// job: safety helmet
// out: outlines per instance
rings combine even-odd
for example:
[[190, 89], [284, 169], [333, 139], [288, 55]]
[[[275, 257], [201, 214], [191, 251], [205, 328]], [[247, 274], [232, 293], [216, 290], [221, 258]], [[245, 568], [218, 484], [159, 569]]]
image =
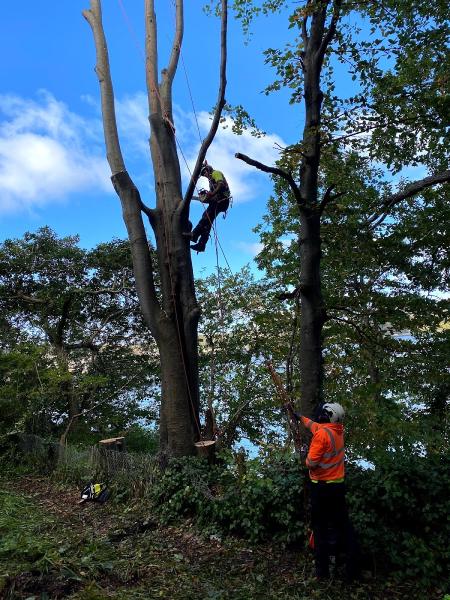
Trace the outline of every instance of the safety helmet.
[[331, 423], [340, 423], [344, 420], [345, 412], [342, 406], [338, 403], [326, 403], [322, 406], [321, 413], [321, 419], [319, 420], [327, 421]]
[[200, 172], [200, 176], [207, 176], [207, 174], [213, 171], [213, 168], [205, 161]]

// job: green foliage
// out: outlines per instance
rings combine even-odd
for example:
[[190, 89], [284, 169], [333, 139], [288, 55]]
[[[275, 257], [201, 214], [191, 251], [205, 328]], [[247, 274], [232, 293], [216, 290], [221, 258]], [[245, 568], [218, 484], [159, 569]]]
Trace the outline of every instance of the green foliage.
[[[352, 521], [359, 536], [364, 558], [370, 569], [374, 564], [380, 572], [393, 571], [398, 577], [419, 580], [425, 585], [443, 581], [449, 562], [448, 542], [450, 531], [448, 520], [450, 479], [450, 459], [438, 455], [425, 458], [412, 454], [404, 455], [394, 453], [386, 455], [374, 471], [352, 467], [348, 469], [348, 499]], [[167, 523], [189, 517], [208, 533], [236, 535], [254, 543], [272, 539], [282, 543], [306, 543], [305, 497], [303, 493], [302, 472], [295, 456], [275, 455], [267, 458], [247, 461], [243, 470], [234, 461], [210, 468], [206, 462], [191, 458], [174, 461], [151, 490], [151, 498], [163, 522]]]
[[431, 455], [427, 458], [416, 455], [393, 452], [385, 455], [375, 470], [348, 470], [349, 500], [353, 521], [358, 532], [365, 552], [370, 553], [381, 569], [391, 568], [401, 577], [414, 578], [428, 584], [444, 580], [450, 564], [448, 541], [450, 537], [450, 525], [448, 518], [450, 507], [450, 458], [444, 455]]
[[216, 416], [217, 425], [222, 433], [222, 445], [229, 448], [243, 436], [253, 440], [272, 440], [280, 437], [279, 422], [280, 417], [279, 402], [265, 364], [268, 359], [278, 368], [282, 367], [291, 338], [292, 316], [280, 304], [271, 285], [264, 279], [256, 279], [246, 266], [234, 275], [222, 269], [219, 276], [213, 275], [197, 282], [197, 294], [202, 310], [202, 317], [199, 327], [199, 333], [203, 342], [200, 346], [200, 381], [203, 400], [211, 403]]
[[137, 424], [134, 424], [126, 430], [126, 440], [127, 450], [132, 452], [145, 453], [154, 455], [157, 453], [159, 445], [159, 439], [157, 430], [145, 428]]
[[178, 460], [172, 463], [152, 489], [151, 496], [162, 519], [167, 522], [182, 516], [194, 517], [200, 526], [226, 534], [237, 535], [252, 542], [260, 542], [266, 540], [275, 540], [286, 543], [302, 540], [304, 532], [304, 506], [302, 502], [302, 478], [298, 462], [294, 457], [281, 455], [274, 458], [267, 458], [262, 461], [256, 460], [245, 462], [245, 472], [241, 472], [236, 464], [211, 468], [205, 462], [190, 458]]
[[[12, 429], [44, 435], [61, 435], [69, 423], [75, 431], [74, 439], [87, 441], [94, 432], [109, 433], [122, 430], [137, 420], [155, 420], [154, 408], [148, 401], [157, 382], [156, 349], [153, 342], [145, 333], [136, 297], [128, 242], [117, 240], [101, 244], [89, 251], [78, 247], [78, 237], [60, 237], [46, 226], [34, 233], [26, 233], [22, 239], [6, 240], [0, 246], [0, 329], [2, 334], [0, 349], [0, 407], [6, 417], [1, 426], [5, 432]], [[70, 420], [74, 414], [79, 415], [76, 420]]]

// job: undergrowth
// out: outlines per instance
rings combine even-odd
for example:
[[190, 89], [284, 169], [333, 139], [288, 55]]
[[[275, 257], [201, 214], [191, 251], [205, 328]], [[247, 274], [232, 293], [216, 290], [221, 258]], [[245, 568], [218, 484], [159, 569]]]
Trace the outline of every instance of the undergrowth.
[[385, 578], [348, 586], [337, 580], [327, 583], [318, 583], [312, 577], [312, 558], [308, 553], [284, 550], [277, 544], [250, 545], [233, 537], [217, 540], [217, 536], [201, 537], [188, 520], [181, 527], [161, 526], [151, 519], [146, 502], [136, 501], [123, 506], [86, 504], [81, 506], [77, 504], [77, 489], [60, 488], [50, 497], [53, 487], [47, 479], [23, 479], [0, 483], [0, 597], [10, 599], [56, 600], [63, 598], [70, 600], [144, 600], [160, 598], [175, 600], [312, 600], [333, 600], [339, 596], [347, 600], [422, 598], [442, 600], [443, 592], [431, 592], [412, 581], [396, 582]]

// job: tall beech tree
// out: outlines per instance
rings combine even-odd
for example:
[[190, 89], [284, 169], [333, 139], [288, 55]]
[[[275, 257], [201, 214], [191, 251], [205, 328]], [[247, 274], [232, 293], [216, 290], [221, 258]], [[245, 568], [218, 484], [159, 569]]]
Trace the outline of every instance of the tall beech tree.
[[[300, 398], [302, 411], [309, 415], [323, 398], [323, 327], [328, 317], [322, 291], [321, 271], [323, 222], [336, 200], [346, 194], [351, 194], [351, 189], [341, 189], [339, 174], [331, 181], [322, 170], [323, 159], [349, 147], [369, 153], [396, 172], [406, 165], [424, 164], [431, 171], [428, 176], [406, 184], [394, 194], [386, 182], [380, 186], [372, 212], [360, 225], [379, 235], [384, 221], [398, 204], [430, 187], [447, 182], [450, 178], [444, 143], [446, 136], [444, 114], [448, 114], [448, 79], [442, 69], [442, 59], [434, 61], [429, 55], [448, 46], [448, 8], [438, 2], [438, 11], [424, 2], [400, 3], [387, 0], [380, 2], [346, 2], [342, 0], [308, 0], [300, 3], [283, 0], [252, 2], [236, 0], [234, 6], [246, 29], [254, 16], [293, 7], [289, 17], [289, 27], [298, 34], [283, 50], [268, 48], [265, 61], [275, 67], [278, 79], [266, 89], [267, 93], [285, 87], [293, 90], [291, 104], [302, 103], [305, 115], [303, 132], [299, 143], [285, 148], [277, 166], [266, 165], [240, 153], [236, 157], [286, 183], [295, 201], [299, 216], [298, 239], [298, 278], [291, 296], [298, 297], [301, 311], [299, 352]], [[358, 92], [347, 96], [337, 96], [334, 69], [338, 61], [346, 65]], [[421, 98], [426, 99], [425, 106], [419, 107], [411, 90], [421, 90]], [[385, 93], [387, 82], [395, 92], [392, 97]], [[362, 25], [371, 30], [367, 37], [361, 36]], [[419, 73], [426, 73], [426, 80], [419, 86]], [[343, 19], [351, 14], [361, 21], [355, 26], [355, 20]]]
[[[227, 1], [221, 1], [221, 54], [218, 98], [210, 130], [201, 146], [188, 188], [183, 198], [172, 108], [172, 85], [177, 69], [184, 32], [183, 0], [175, 0], [176, 22], [172, 48], [167, 67], [158, 72], [157, 27], [154, 0], [145, 0], [146, 54], [145, 65], [151, 135], [150, 145], [156, 194], [156, 206], [152, 209], [143, 202], [138, 190], [126, 169], [117, 131], [113, 87], [110, 72], [107, 44], [103, 28], [100, 0], [91, 0], [89, 10], [84, 10], [83, 15], [91, 26], [95, 42], [97, 60], [96, 71], [99, 80], [107, 158], [111, 169], [113, 185], [120, 199], [130, 242], [137, 293], [144, 319], [158, 345], [161, 364], [161, 386], [160, 437], [161, 449], [171, 455], [178, 456], [191, 454], [200, 435], [198, 363], [198, 337], [197, 330], [200, 312], [196, 298], [190, 250], [188, 239], [181, 234], [190, 228], [189, 209], [196, 182], [207, 151], [216, 133], [225, 101], [226, 63]], [[144, 219], [148, 219], [155, 236], [157, 261], [155, 265], [145, 230]], [[160, 295], [155, 286], [156, 272], [160, 283]]]

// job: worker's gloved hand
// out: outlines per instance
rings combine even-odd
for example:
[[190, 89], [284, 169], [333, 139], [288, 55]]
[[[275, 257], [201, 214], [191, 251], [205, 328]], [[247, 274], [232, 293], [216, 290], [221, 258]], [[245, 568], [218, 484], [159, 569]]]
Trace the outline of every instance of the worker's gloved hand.
[[301, 420], [300, 419], [300, 415], [295, 412], [292, 402], [288, 402], [284, 404], [283, 407], [289, 414], [292, 417], [297, 421]]

